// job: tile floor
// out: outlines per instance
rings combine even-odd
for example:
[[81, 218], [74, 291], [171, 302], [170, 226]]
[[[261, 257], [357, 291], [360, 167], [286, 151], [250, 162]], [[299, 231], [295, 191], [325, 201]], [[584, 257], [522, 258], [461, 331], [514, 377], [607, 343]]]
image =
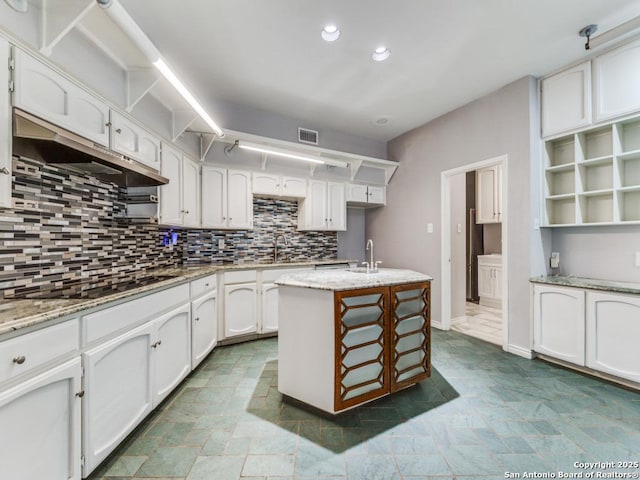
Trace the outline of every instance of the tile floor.
[[501, 309], [483, 306], [470, 302], [466, 302], [466, 316], [457, 318], [452, 321], [451, 329], [486, 341], [501, 346], [503, 343], [503, 326], [502, 313]]
[[[587, 472], [573, 467], [574, 462], [616, 461], [640, 461], [640, 394], [539, 361], [528, 360], [506, 353], [494, 345], [454, 332], [432, 331], [432, 378], [409, 389], [330, 419], [282, 401], [277, 389], [277, 338], [218, 348], [142, 426], [91, 476], [91, 480], [171, 479], [176, 480], [363, 480], [492, 479], [505, 478], [505, 472]], [[613, 469], [596, 469], [592, 471], [610, 473]], [[628, 474], [640, 469], [625, 469]]]

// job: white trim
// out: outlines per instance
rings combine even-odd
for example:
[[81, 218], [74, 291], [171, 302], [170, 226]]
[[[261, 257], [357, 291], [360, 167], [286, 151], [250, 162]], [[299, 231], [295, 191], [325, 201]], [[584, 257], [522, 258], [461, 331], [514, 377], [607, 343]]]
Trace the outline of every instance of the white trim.
[[536, 357], [535, 352], [525, 348], [515, 345], [507, 345], [504, 349], [506, 352], [529, 359], [532, 359]]
[[451, 326], [451, 241], [451, 215], [450, 211], [451, 197], [450, 181], [453, 176], [491, 166], [502, 165], [501, 195], [502, 199], [502, 264], [503, 274], [502, 279], [503, 283], [502, 290], [503, 294], [502, 301], [503, 329], [503, 350], [523, 356], [521, 352], [527, 352], [527, 350], [509, 345], [509, 324], [508, 307], [509, 301], [508, 284], [509, 273], [508, 264], [508, 204], [507, 200], [508, 184], [508, 154], [495, 157], [441, 172], [441, 298], [441, 320], [440, 325], [442, 330], [449, 330]]

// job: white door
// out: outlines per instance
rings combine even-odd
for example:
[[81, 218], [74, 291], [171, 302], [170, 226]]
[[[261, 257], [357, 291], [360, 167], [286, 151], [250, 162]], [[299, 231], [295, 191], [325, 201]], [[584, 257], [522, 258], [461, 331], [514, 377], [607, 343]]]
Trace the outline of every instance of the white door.
[[224, 310], [225, 312], [225, 337], [230, 337], [257, 332], [257, 288], [256, 283], [245, 283], [225, 286]]
[[278, 329], [278, 286], [274, 283], [264, 283], [262, 286], [262, 312], [260, 333], [267, 333], [276, 332]]
[[306, 197], [307, 182], [306, 179], [293, 177], [282, 177], [282, 188], [281, 192], [283, 196], [295, 198], [302, 198]]
[[201, 191], [202, 202], [201, 206], [202, 218], [202, 226], [213, 228], [227, 228], [227, 193], [226, 170], [219, 168], [204, 166], [202, 168]]
[[637, 342], [640, 337], [640, 297], [629, 295], [587, 292], [587, 366], [591, 368], [612, 374], [636, 382], [640, 382], [640, 349]]
[[109, 146], [109, 109], [107, 105], [68, 79], [33, 57], [16, 48], [15, 55], [16, 59], [14, 105], [37, 116], [50, 121], [79, 135], [105, 146]]
[[541, 80], [541, 98], [542, 133], [543, 137], [591, 124], [591, 65], [588, 61], [581, 64]]
[[496, 166], [476, 170], [476, 200], [477, 212], [476, 223], [498, 223], [498, 214], [496, 202], [496, 193], [498, 185], [498, 170]]
[[151, 346], [154, 351], [154, 380], [153, 384], [154, 396], [154, 407], [158, 405], [188, 374], [191, 370], [191, 327], [190, 304], [185, 304], [157, 319], [154, 323], [156, 330], [156, 336]]
[[192, 302], [191, 306], [192, 312], [192, 369], [196, 367], [213, 349], [217, 342], [217, 333], [218, 329], [217, 314], [217, 293], [215, 290]]
[[22, 383], [0, 394], [0, 476], [4, 479], [28, 480], [35, 479], [60, 480], [78, 480], [82, 477], [81, 466], [81, 399], [81, 360], [77, 358]]
[[386, 188], [381, 186], [368, 186], [368, 203], [372, 204], [385, 205], [386, 203]]
[[490, 266], [478, 265], [478, 297], [494, 298], [494, 289], [493, 272], [494, 268]]
[[594, 62], [594, 72], [595, 86], [594, 90], [596, 110], [596, 120], [600, 121], [640, 110], [640, 90], [638, 86], [640, 82], [640, 70], [638, 66], [640, 62], [640, 41], [634, 41], [597, 57]]
[[276, 175], [259, 172], [254, 172], [252, 176], [252, 190], [253, 194], [257, 194], [273, 196], [279, 196], [281, 188], [280, 181], [281, 179], [279, 175]]
[[584, 366], [585, 362], [585, 298], [583, 290], [573, 288], [542, 285], [534, 285], [533, 313], [534, 331], [534, 350], [571, 363]]
[[164, 143], [162, 149], [161, 170], [161, 174], [169, 179], [169, 183], [159, 187], [160, 207], [160, 223], [164, 225], [180, 226], [183, 222], [182, 207], [182, 154], [178, 151], [170, 147]]
[[200, 227], [200, 165], [196, 162], [186, 157], [183, 157], [183, 170], [182, 174], [183, 186], [183, 201], [182, 205], [183, 215], [183, 226]]
[[343, 183], [328, 182], [328, 229], [337, 231], [340, 230], [346, 230], [346, 207], [345, 184]]
[[228, 219], [227, 224], [228, 228], [241, 229], [252, 229], [253, 209], [251, 187], [251, 172], [230, 170], [227, 173], [228, 190], [227, 188], [227, 209]]
[[311, 230], [326, 230], [327, 228], [328, 217], [327, 206], [327, 182], [311, 180], [309, 183], [308, 195], [304, 203], [309, 202], [307, 212], [305, 228]]
[[[12, 168], [11, 145], [12, 140], [11, 135], [11, 119], [10, 100], [8, 88], [0, 88], [0, 207], [10, 208], [12, 205]], [[0, 37], [0, 61], [2, 65], [8, 65], [9, 53], [9, 45], [7, 41]], [[6, 68], [0, 68], [0, 85], [8, 85], [9, 81], [9, 70]]]
[[148, 323], [83, 354], [85, 394], [83, 398], [83, 452], [85, 459], [84, 476], [88, 475], [146, 416], [153, 408], [152, 384], [153, 374], [152, 357], [154, 330], [153, 324]]

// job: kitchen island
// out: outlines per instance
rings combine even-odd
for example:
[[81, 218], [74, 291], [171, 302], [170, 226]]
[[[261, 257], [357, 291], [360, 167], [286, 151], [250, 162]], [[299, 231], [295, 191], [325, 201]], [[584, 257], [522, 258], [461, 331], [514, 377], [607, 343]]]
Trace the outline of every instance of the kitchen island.
[[278, 388], [281, 393], [329, 413], [338, 413], [410, 386], [430, 376], [430, 276], [409, 270], [385, 269], [369, 272], [362, 269], [318, 271], [283, 276], [276, 282], [279, 286]]

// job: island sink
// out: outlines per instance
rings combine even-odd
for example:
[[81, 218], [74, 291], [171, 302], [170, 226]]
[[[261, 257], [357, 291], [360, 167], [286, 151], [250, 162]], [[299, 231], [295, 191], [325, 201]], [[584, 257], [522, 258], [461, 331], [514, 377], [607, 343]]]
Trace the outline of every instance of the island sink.
[[283, 276], [276, 282], [279, 286], [278, 388], [281, 393], [333, 414], [341, 412], [410, 386], [430, 376], [430, 276], [407, 270], [381, 269], [375, 275], [363, 274], [354, 275], [353, 270], [319, 271]]

